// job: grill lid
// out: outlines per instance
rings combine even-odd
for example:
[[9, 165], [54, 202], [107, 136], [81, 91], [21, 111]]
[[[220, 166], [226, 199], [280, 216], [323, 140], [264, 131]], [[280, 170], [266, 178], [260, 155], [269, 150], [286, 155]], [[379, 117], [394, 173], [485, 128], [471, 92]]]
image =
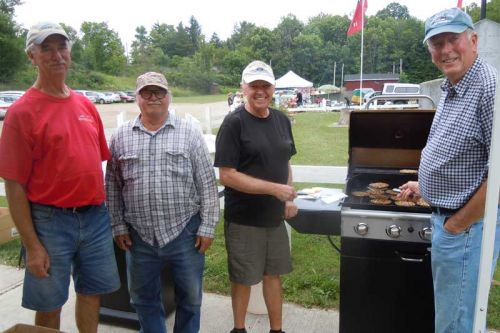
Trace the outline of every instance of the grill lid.
[[357, 110], [350, 113], [349, 138], [349, 159], [348, 178], [352, 176], [353, 170], [366, 168], [417, 169], [419, 165], [421, 150], [425, 147], [435, 111], [433, 110]]

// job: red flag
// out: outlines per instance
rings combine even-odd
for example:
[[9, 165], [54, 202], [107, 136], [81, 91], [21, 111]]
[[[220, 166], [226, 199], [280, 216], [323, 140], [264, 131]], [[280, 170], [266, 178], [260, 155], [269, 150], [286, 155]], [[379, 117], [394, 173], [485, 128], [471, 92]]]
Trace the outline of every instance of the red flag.
[[[363, 29], [362, 22], [363, 17], [365, 14], [367, 7], [367, 0], [358, 0], [358, 2], [351, 23], [347, 32], [347, 36], [350, 36], [354, 34]], [[362, 8], [362, 3], [364, 2], [363, 11]]]
[[457, 4], [457, 8], [463, 9], [462, 8], [462, 0], [458, 0]]

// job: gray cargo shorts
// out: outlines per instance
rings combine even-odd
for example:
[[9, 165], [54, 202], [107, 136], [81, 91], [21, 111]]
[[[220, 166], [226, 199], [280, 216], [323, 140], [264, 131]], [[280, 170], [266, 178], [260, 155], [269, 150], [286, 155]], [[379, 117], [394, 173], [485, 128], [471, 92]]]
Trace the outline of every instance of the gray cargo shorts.
[[228, 255], [228, 268], [230, 281], [233, 282], [246, 285], [253, 285], [259, 283], [262, 279], [264, 275], [281, 275], [289, 273], [293, 270], [292, 266], [288, 235], [284, 223], [277, 227], [266, 228], [243, 225], [225, 221], [224, 229], [225, 233], [225, 242]]

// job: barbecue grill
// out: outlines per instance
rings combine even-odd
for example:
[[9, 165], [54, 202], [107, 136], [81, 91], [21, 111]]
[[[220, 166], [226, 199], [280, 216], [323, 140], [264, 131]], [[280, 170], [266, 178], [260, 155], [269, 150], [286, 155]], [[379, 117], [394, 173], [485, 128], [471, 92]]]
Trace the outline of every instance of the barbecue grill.
[[388, 189], [396, 188], [410, 180], [416, 180], [421, 151], [426, 143], [434, 115], [434, 110], [362, 110], [351, 112], [349, 130], [349, 162], [345, 192], [348, 196], [341, 202], [326, 204], [320, 201], [295, 199], [300, 213], [287, 222], [299, 232], [341, 236], [340, 285], [340, 333], [373, 332], [417, 332], [421, 333], [434, 332], [434, 311], [432, 277], [430, 263], [431, 231], [430, 218], [431, 208], [415, 204], [408, 207], [397, 205], [395, 201], [383, 205], [373, 203], [371, 197], [357, 197], [351, 194], [355, 191], [368, 191], [371, 183], [379, 182], [388, 183]]

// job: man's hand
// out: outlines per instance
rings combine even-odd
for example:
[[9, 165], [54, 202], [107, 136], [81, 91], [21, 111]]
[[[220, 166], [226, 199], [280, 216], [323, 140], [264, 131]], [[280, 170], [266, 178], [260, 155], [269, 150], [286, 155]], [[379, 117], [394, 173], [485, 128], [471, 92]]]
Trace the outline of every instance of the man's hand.
[[293, 187], [289, 185], [283, 184], [274, 184], [274, 188], [273, 195], [281, 201], [285, 202], [288, 201], [292, 201], [296, 198], [297, 194]]
[[284, 216], [285, 220], [293, 217], [297, 215], [298, 211], [298, 209], [294, 202], [292, 201], [286, 201], [285, 204], [285, 209]]
[[204, 254], [208, 249], [211, 245], [213, 241], [213, 238], [206, 237], [202, 236], [197, 236], [195, 246], [198, 249], [199, 253]]
[[114, 239], [119, 248], [125, 251], [128, 251], [132, 245], [132, 242], [129, 234], [125, 234], [121, 235], [118, 235], [114, 237]]
[[46, 250], [43, 246], [40, 246], [36, 248], [29, 248], [31, 249], [26, 248], [26, 267], [31, 274], [38, 278], [44, 278], [49, 276], [48, 272], [50, 265], [50, 259]]
[[452, 216], [451, 216], [447, 218], [446, 222], [443, 226], [443, 228], [447, 231], [452, 234], [458, 234], [463, 232], [468, 228], [456, 223], [454, 219], [452, 219]]
[[421, 195], [418, 182], [414, 181], [410, 181], [405, 184], [399, 187], [401, 191], [397, 196], [398, 199], [407, 200], [415, 196], [420, 197]]

